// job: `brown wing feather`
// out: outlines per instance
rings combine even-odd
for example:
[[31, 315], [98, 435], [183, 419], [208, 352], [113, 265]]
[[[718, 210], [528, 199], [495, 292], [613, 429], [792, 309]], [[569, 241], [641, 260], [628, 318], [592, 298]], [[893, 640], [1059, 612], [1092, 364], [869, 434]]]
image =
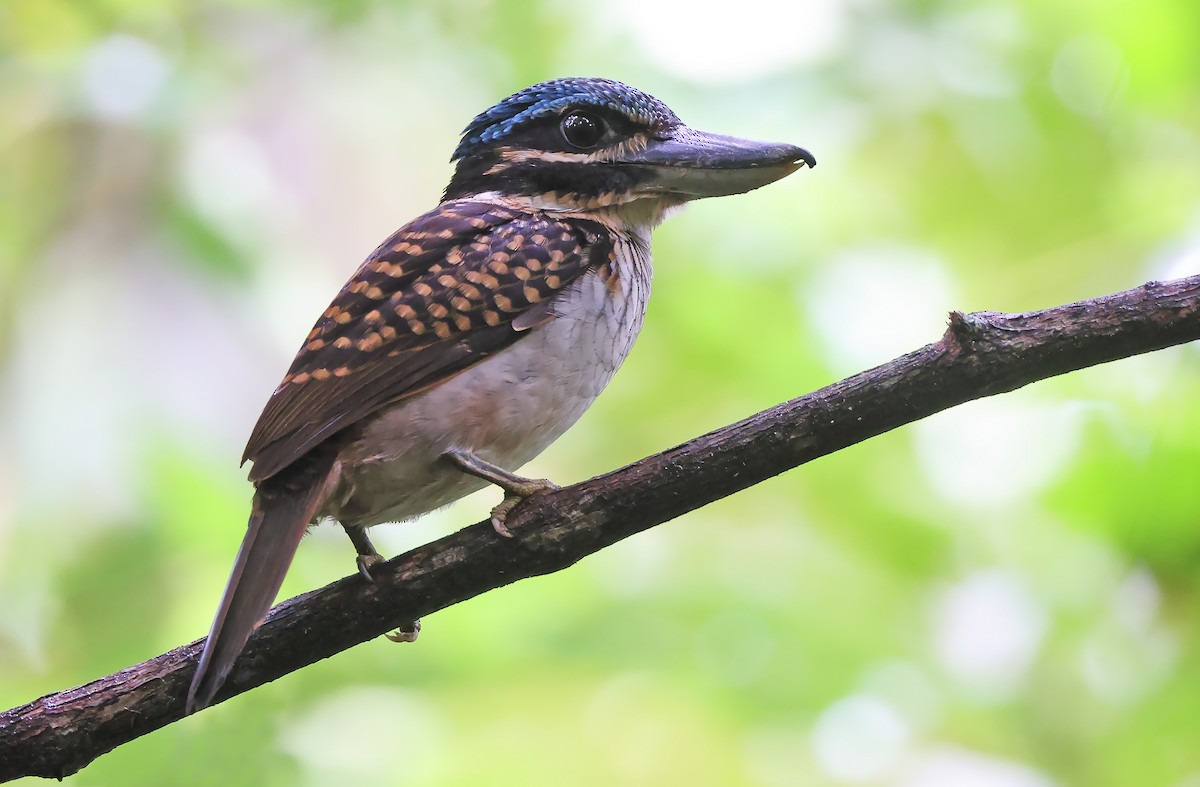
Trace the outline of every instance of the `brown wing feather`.
[[269, 400], [250, 437], [243, 459], [255, 462], [249, 477], [256, 482], [275, 475], [328, 437], [400, 399], [435, 385], [528, 334], [512, 323], [531, 309], [538, 310], [588, 269], [609, 262], [614, 248], [602, 225], [585, 221], [560, 222], [543, 215], [525, 214], [489, 203], [457, 201], [446, 203], [398, 231], [368, 258], [316, 323], [284, 379]]

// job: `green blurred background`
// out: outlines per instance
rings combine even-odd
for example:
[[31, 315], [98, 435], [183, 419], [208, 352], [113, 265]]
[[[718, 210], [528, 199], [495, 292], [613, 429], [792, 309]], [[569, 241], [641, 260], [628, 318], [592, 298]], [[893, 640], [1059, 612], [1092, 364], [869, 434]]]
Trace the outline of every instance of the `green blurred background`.
[[[614, 76], [660, 97], [698, 128], [806, 145], [821, 165], [754, 194], [696, 204], [656, 232], [656, 290], [643, 336], [625, 369], [579, 425], [527, 470], [568, 483], [608, 470], [937, 339], [949, 309], [1032, 310], [1200, 271], [1200, 11], [1196, 0], [952, 2], [668, 2], [292, 2], [0, 0], [0, 708], [85, 682], [206, 633], [242, 532], [251, 490], [236, 462], [254, 419], [314, 319], [365, 254], [396, 227], [437, 202], [458, 132], [474, 114], [525, 84], [564, 74]], [[815, 463], [621, 544], [557, 575], [523, 582], [430, 617], [417, 646], [369, 643], [116, 750], [68, 781], [76, 785], [897, 785], [901, 787], [1200, 784], [1200, 352], [1192, 345], [1084, 371], [932, 418]], [[352, 550], [338, 529], [322, 526], [304, 544], [283, 591], [294, 595], [352, 571]], [[376, 543], [390, 555], [482, 518], [497, 496], [489, 491], [415, 524], [375, 529]]]

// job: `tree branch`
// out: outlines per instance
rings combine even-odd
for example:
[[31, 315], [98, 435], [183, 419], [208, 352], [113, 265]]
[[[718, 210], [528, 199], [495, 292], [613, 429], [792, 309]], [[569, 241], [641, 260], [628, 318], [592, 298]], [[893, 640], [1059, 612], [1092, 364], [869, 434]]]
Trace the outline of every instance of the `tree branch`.
[[[253, 638], [216, 701], [222, 701], [441, 609], [518, 580], [557, 571], [613, 543], [819, 457], [972, 399], [1001, 393], [1066, 372], [1200, 339], [1200, 275], [1027, 314], [953, 313], [942, 339], [890, 362], [618, 470], [550, 494], [538, 494], [517, 508], [507, 520], [514, 538], [500, 538], [485, 521], [392, 559], [379, 568], [375, 585], [354, 575], [280, 604]], [[199, 640], [86, 685], [46, 696], [0, 715], [0, 782], [27, 775], [60, 778], [73, 774], [106, 751], [182, 718], [185, 694], [200, 650]]]

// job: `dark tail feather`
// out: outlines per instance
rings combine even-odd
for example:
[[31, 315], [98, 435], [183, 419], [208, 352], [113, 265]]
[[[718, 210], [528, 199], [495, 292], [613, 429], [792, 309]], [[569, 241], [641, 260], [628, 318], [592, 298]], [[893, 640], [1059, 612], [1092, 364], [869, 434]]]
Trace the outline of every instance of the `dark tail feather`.
[[250, 636], [264, 618], [277, 594], [303, 535], [329, 491], [334, 475], [332, 457], [322, 460], [311, 456], [299, 463], [262, 482], [255, 494], [247, 530], [188, 693], [185, 715], [207, 707], [223, 684]]

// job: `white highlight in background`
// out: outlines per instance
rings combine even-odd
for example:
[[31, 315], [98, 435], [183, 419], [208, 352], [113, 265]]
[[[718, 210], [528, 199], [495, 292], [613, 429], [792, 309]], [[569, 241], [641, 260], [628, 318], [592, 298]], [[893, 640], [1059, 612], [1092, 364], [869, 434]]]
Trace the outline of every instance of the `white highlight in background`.
[[1054, 782], [1041, 773], [1020, 763], [983, 755], [964, 749], [945, 746], [933, 750], [920, 756], [904, 778], [896, 783], [896, 787], [1054, 787]]
[[884, 362], [937, 339], [945, 332], [946, 316], [955, 300], [949, 278], [939, 257], [928, 250], [909, 246], [881, 244], [877, 246], [847, 250], [822, 267], [801, 294], [803, 312], [812, 316], [830, 367], [837, 373], [852, 373]]
[[1010, 397], [979, 400], [937, 414], [912, 426], [917, 461], [921, 472], [935, 492], [945, 500], [971, 510], [978, 510], [1022, 503], [1032, 495], [1051, 484], [1069, 467], [1077, 451], [1083, 411], [1076, 405], [1052, 404], [1042, 405]]
[[681, 77], [709, 83], [735, 83], [760, 77], [799, 63], [813, 62], [836, 51], [841, 43], [844, 30], [844, 5], [836, 0], [811, 0], [801, 3], [784, 0], [739, 0], [736, 6], [706, 7], [687, 0], [626, 0], [620, 4], [625, 28], [637, 41], [641, 49], [662, 68]]
[[937, 660], [951, 676], [975, 694], [989, 699], [1002, 697], [1011, 693], [1026, 674], [1042, 642], [1047, 625], [1046, 612], [1016, 575], [997, 570], [988, 570], [975, 573], [944, 591], [935, 603], [932, 642]]
[[[449, 755], [444, 722], [436, 708], [422, 699], [418, 693], [387, 686], [361, 686], [336, 693], [313, 705], [307, 713], [283, 721], [279, 736], [279, 748], [296, 758], [306, 770], [306, 781], [313, 784], [352, 783], [361, 779], [379, 781], [381, 768], [387, 774], [402, 776], [405, 783], [425, 783], [445, 770], [441, 764]], [[387, 758], [398, 751], [398, 758], [393, 763]]]
[[851, 695], [835, 703], [822, 712], [817, 720], [812, 739], [816, 759], [822, 770], [834, 778], [853, 783], [872, 781], [892, 771], [903, 758], [911, 737], [911, 729], [905, 718], [888, 703], [869, 695]]
[[103, 39], [92, 48], [83, 62], [81, 76], [83, 96], [89, 107], [100, 117], [111, 119], [126, 119], [140, 114], [159, 93], [169, 71], [167, 61], [157, 49], [143, 39], [125, 34], [116, 34]]
[[199, 133], [190, 139], [183, 158], [182, 179], [186, 193], [198, 210], [231, 234], [244, 234], [247, 221], [269, 204], [275, 192], [275, 184], [267, 159], [259, 141], [249, 134], [234, 128], [216, 128]]

